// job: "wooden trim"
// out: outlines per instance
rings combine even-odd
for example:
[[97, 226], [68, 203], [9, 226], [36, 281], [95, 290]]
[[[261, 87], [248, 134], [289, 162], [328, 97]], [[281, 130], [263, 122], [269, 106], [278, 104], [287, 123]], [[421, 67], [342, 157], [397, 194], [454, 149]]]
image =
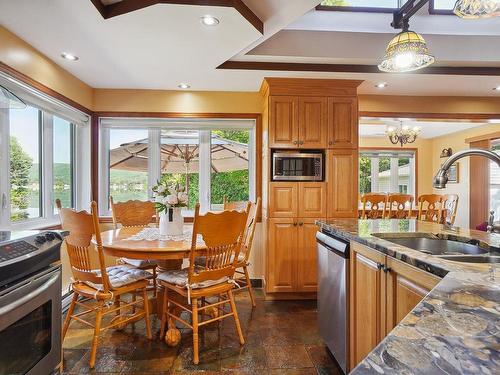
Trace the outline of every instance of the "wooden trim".
[[398, 10], [398, 8], [386, 8], [366, 7], [362, 7], [340, 6], [333, 6], [323, 5], [319, 5], [314, 9], [317, 11], [329, 11], [352, 12], [357, 12], [380, 13], [391, 13]]
[[184, 5], [203, 6], [226, 7], [232, 7], [256, 29], [263, 35], [264, 29], [264, 24], [256, 14], [241, 0], [125, 0], [104, 6], [100, 0], [90, 0], [105, 20], [107, 19], [139, 10], [157, 4], [173, 4]]
[[99, 202], [98, 196], [99, 194], [99, 166], [98, 162], [99, 148], [99, 117], [94, 112], [91, 117], [91, 199], [95, 201], [95, 202]]
[[498, 132], [495, 132], [478, 136], [467, 138], [465, 139], [465, 143], [470, 143], [468, 144], [475, 142], [489, 140], [489, 141], [499, 139], [500, 137], [500, 131], [496, 131]]
[[[489, 160], [487, 159], [476, 156], [471, 156], [469, 168], [469, 180], [470, 184], [469, 203], [470, 210], [469, 217], [469, 226], [472, 230], [478, 225], [486, 221], [487, 221], [489, 213], [489, 191], [490, 181]], [[489, 139], [470, 143], [470, 148], [490, 149], [491, 143]]]
[[[116, 117], [139, 118], [223, 118], [246, 119], [255, 119], [255, 129], [256, 137], [255, 141], [256, 167], [256, 183], [255, 188], [256, 197], [262, 197], [262, 157], [258, 157], [262, 154], [262, 115], [259, 113], [195, 113], [169, 112], [107, 112], [94, 112], [92, 119], [93, 121], [91, 165], [93, 166], [92, 173], [92, 189], [93, 199], [98, 201], [98, 174], [99, 164], [98, 155], [99, 119], [103, 117]], [[257, 216], [260, 223], [262, 216], [262, 208]]]
[[56, 99], [86, 114], [91, 115], [93, 112], [89, 109], [69, 98], [41, 83], [20, 72], [0, 61], [0, 71], [7, 74], [16, 79], [30, 86], [35, 89]]
[[[400, 150], [409, 151], [413, 151], [415, 154], [415, 190], [414, 199], [415, 197], [414, 203], [417, 204], [418, 196], [418, 174], [419, 176], [418, 169], [418, 148], [414, 147], [408, 148], [409, 147], [404, 147], [403, 149], [399, 147], [359, 147], [359, 149], [358, 154], [362, 152], [364, 150], [393, 150], [402, 151]], [[358, 186], [358, 190], [359, 192], [359, 188]], [[359, 159], [359, 154], [358, 157]]]
[[[249, 61], [238, 61], [228, 60], [217, 67], [217, 69], [254, 70], [283, 71], [297, 71], [320, 72], [335, 72], [358, 73], [384, 73], [379, 70], [377, 65], [347, 64], [311, 63], [279, 62]], [[496, 67], [481, 67], [459, 66], [431, 66], [424, 69], [412, 72], [412, 74], [427, 74], [450, 75], [479, 76], [500, 76], [500, 70]]]
[[424, 112], [420, 113], [416, 112], [387, 112], [365, 111], [359, 111], [359, 117], [370, 117], [393, 118], [401, 117], [406, 118], [432, 119], [447, 120], [489, 120], [500, 119], [500, 108], [499, 112], [490, 114], [484, 113], [428, 113]]
[[353, 97], [357, 95], [357, 87], [364, 81], [360, 80], [319, 79], [289, 78], [265, 77], [261, 85], [260, 92], [265, 95], [274, 96], [299, 96], [320, 97], [325, 96], [344, 97], [346, 96]]

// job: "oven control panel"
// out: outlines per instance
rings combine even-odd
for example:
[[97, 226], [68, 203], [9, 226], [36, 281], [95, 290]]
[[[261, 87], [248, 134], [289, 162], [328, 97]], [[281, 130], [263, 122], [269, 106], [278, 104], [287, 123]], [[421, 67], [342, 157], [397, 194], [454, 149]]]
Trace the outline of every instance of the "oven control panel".
[[0, 262], [9, 260], [28, 254], [39, 249], [37, 247], [25, 241], [18, 241], [12, 243], [0, 246]]

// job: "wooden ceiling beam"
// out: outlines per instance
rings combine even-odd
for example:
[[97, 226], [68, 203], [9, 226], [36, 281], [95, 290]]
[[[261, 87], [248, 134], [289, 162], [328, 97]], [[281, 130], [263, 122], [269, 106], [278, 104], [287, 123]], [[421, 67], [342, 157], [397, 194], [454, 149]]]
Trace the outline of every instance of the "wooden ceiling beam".
[[242, 0], [123, 0], [113, 4], [105, 5], [99, 0], [90, 0], [105, 20], [107, 19], [139, 10], [153, 5], [160, 4], [192, 5], [199, 6], [209, 6], [232, 7], [237, 11], [256, 29], [263, 35], [264, 26], [262, 21], [258, 17]]

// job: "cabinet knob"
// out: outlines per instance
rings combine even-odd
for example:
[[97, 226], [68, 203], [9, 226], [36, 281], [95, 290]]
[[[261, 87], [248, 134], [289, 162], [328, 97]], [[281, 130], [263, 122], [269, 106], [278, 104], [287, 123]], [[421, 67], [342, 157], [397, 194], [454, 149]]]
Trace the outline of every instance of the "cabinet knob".
[[297, 222], [295, 222], [294, 221], [293, 226], [297, 226]]
[[385, 265], [384, 265], [383, 269], [384, 273], [387, 273], [392, 271], [391, 268], [390, 268]]
[[333, 145], [333, 141], [329, 141], [328, 143], [329, 145]]
[[305, 223], [302, 222], [299, 222], [298, 225], [301, 226]]
[[304, 144], [304, 141], [299, 141], [299, 144], [302, 145]]
[[379, 270], [383, 270], [385, 266], [385, 265], [381, 263], [377, 263], [377, 269]]
[[298, 144], [298, 141], [293, 141], [293, 144], [296, 145]]

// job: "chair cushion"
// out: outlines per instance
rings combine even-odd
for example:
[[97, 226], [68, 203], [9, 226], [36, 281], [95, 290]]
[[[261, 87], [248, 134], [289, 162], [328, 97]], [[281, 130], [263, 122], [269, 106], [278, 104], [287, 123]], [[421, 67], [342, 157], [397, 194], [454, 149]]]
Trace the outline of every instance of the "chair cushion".
[[[206, 257], [204, 256], [199, 256], [195, 258], [195, 265], [198, 266], [204, 267], [206, 263]], [[238, 263], [240, 263], [244, 261], [245, 259], [245, 254], [243, 253], [239, 253], [238, 256]], [[232, 256], [231, 261], [233, 261], [233, 257]]]
[[[106, 268], [111, 287], [113, 289], [119, 288], [133, 283], [141, 280], [145, 280], [151, 276], [151, 274], [145, 271], [125, 265], [118, 265]], [[86, 284], [98, 290], [103, 290], [102, 284], [97, 284], [90, 282], [86, 282]], [[92, 270], [96, 275], [100, 277], [101, 275], [101, 270]]]
[[155, 266], [157, 265], [156, 261], [151, 259], [143, 260], [137, 259], [121, 258], [125, 263], [135, 267], [142, 267], [151, 266]]
[[[157, 277], [157, 279], [183, 288], [187, 288], [188, 284], [188, 267], [180, 270], [171, 270], [160, 273]], [[229, 279], [228, 277], [224, 277], [217, 280], [209, 280], [196, 284], [191, 285], [191, 289], [198, 289], [220, 284], [227, 282]]]

